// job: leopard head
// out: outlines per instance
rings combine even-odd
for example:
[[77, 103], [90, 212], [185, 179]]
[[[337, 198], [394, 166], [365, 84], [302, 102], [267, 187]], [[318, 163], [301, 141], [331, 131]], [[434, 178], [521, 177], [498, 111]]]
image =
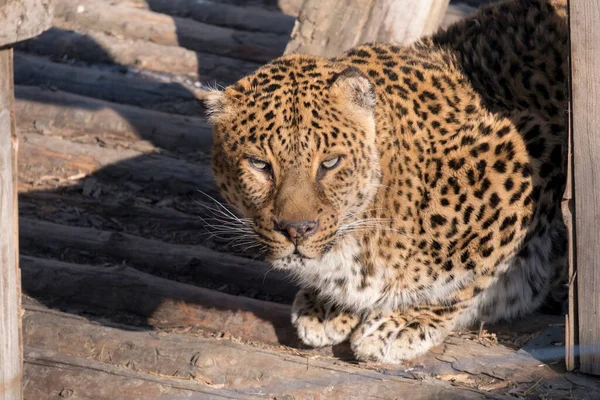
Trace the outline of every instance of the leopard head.
[[378, 187], [380, 174], [379, 158], [376, 143], [375, 113], [376, 97], [371, 83], [358, 69], [312, 56], [291, 55], [282, 57], [266, 65], [222, 91], [214, 91], [208, 96], [209, 118], [213, 126], [213, 146], [212, 163], [215, 180], [223, 196], [240, 214], [249, 219], [257, 239], [267, 250], [266, 259], [277, 260], [294, 254], [306, 258], [319, 258], [332, 249], [352, 217], [364, 211], [372, 201]]

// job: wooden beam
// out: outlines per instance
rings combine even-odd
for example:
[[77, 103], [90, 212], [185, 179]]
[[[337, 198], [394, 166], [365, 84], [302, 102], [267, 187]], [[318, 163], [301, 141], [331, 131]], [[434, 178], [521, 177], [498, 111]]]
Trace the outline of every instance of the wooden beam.
[[16, 49], [41, 55], [50, 56], [60, 61], [65, 57], [75, 60], [98, 64], [118, 65], [136, 70], [147, 70], [167, 74], [180, 74], [204, 82], [216, 80], [225, 83], [232, 83], [246, 74], [255, 70], [260, 64], [202, 52], [196, 52], [179, 47], [163, 45], [142, 40], [120, 39], [102, 32], [95, 32], [91, 31], [84, 34], [57, 28], [52, 28], [39, 36], [16, 45]]
[[406, 45], [424, 35], [432, 33], [437, 29], [445, 14], [449, 0], [351, 0], [344, 2], [337, 0], [305, 0], [290, 39], [284, 53], [305, 53], [327, 57], [336, 56], [356, 45], [368, 42], [385, 42]]
[[212, 134], [210, 126], [204, 118], [182, 116], [148, 110], [132, 106], [113, 103], [73, 94], [29, 86], [16, 86], [16, 110], [17, 122], [21, 131], [28, 132], [37, 132], [65, 137], [92, 135], [105, 139], [110, 138], [122, 140], [142, 140], [150, 142], [156, 147], [170, 150], [191, 151], [210, 151], [212, 140]]
[[153, 11], [170, 15], [191, 18], [197, 21], [213, 25], [228, 27], [246, 31], [274, 33], [289, 36], [293, 28], [295, 20], [294, 16], [284, 14], [277, 11], [245, 6], [238, 6], [224, 3], [208, 2], [193, 0], [104, 0], [109, 4]]
[[600, 3], [582, 0], [571, 0], [569, 3], [572, 65], [571, 75], [572, 97], [572, 106], [573, 176], [575, 208], [575, 258], [577, 278], [577, 297], [580, 371], [600, 375], [600, 297], [597, 292], [600, 287], [600, 229], [598, 225], [600, 218], [600, 118], [600, 73], [598, 69], [600, 62]]
[[[20, 315], [20, 279], [18, 263], [18, 242], [15, 234], [17, 230], [16, 209], [16, 180], [15, 161], [17, 143], [13, 111], [14, 96], [12, 88], [12, 49], [2, 49], [0, 53], [0, 399], [13, 400], [21, 399], [22, 367], [22, 354]], [[4, 9], [0, 7], [0, 12]]]
[[279, 271], [270, 271], [270, 266], [265, 262], [252, 260], [215, 251], [199, 245], [185, 245], [166, 243], [134, 236], [130, 234], [56, 224], [22, 217], [20, 223], [20, 238], [24, 251], [53, 251], [59, 254], [68, 249], [73, 253], [96, 254], [110, 257], [117, 263], [125, 262], [140, 269], [170, 276], [186, 276], [186, 280], [202, 281], [207, 279], [218, 284], [230, 284], [247, 291], [284, 300], [291, 303], [298, 288], [288, 280], [285, 274]]
[[[26, 377], [28, 398], [36, 398], [35, 393], [71, 390], [79, 396], [89, 392], [92, 399], [100, 397], [124, 399], [139, 398], [152, 399], [151, 387], [155, 385], [165, 386], [163, 394], [176, 395], [172, 392], [180, 385], [190, 390], [220, 390], [213, 394], [231, 395], [235, 394], [246, 400], [260, 393], [260, 398], [290, 398], [281, 394], [293, 394], [294, 398], [345, 399], [381, 398], [418, 399], [485, 399], [472, 388], [451, 387], [449, 383], [425, 384], [417, 379], [402, 378], [402, 368], [375, 371], [367, 366], [348, 363], [327, 357], [306, 356], [299, 352], [280, 348], [267, 348], [224, 340], [217, 340], [181, 334], [151, 331], [113, 324], [90, 322], [83, 318], [37, 306], [27, 307], [24, 322], [26, 354]], [[456, 364], [465, 367], [470, 357], [477, 361], [483, 358], [493, 364], [493, 373], [499, 374], [507, 370], [509, 363], [515, 364], [520, 373], [510, 376], [511, 380], [537, 376], [539, 363], [529, 357], [516, 355], [500, 346], [490, 348], [466, 341], [457, 340], [447, 346], [447, 359], [453, 356]], [[138, 392], [124, 393], [129, 387], [127, 376], [133, 383], [139, 379], [147, 379], [146, 383], [138, 388]], [[448, 381], [451, 375], [464, 376], [464, 371], [438, 370]], [[75, 377], [84, 380], [86, 376], [95, 377], [94, 382], [84, 387]], [[426, 364], [431, 367], [446, 363], [432, 357]], [[60, 361], [66, 364], [59, 375]], [[481, 373], [481, 381], [490, 380]], [[543, 378], [551, 378], [552, 374], [544, 374]], [[480, 380], [473, 374], [473, 382]]]
[[190, 88], [174, 82], [165, 82], [112, 72], [53, 62], [40, 57], [15, 52], [15, 84], [20, 85], [44, 87], [121, 104], [126, 104], [154, 110], [194, 116], [204, 116], [205, 109], [201, 100], [207, 92], [200, 89]]
[[180, 194], [198, 194], [198, 187], [213, 196], [218, 196], [210, 167], [204, 164], [198, 164], [156, 153], [145, 153], [128, 149], [112, 149], [90, 144], [83, 144], [48, 136], [23, 133], [23, 142], [20, 148], [19, 164], [21, 173], [28, 173], [29, 169], [34, 169], [35, 179], [40, 179], [40, 174], [83, 173], [88, 174], [97, 173], [96, 177], [101, 181], [110, 182], [115, 179], [125, 179], [143, 186], [147, 189], [167, 192], [171, 195]]
[[34, 37], [47, 29], [51, 26], [52, 22], [53, 9], [51, 0], [2, 0], [0, 3], [0, 14], [2, 21], [0, 28], [0, 47], [2, 47]]
[[282, 54], [287, 42], [287, 36], [257, 32], [248, 32], [206, 24], [188, 19], [170, 16], [145, 10], [138, 10], [124, 7], [108, 6], [103, 2], [99, 2], [95, 0], [81, 0], [74, 2], [67, 0], [57, 0], [56, 5], [54, 25], [60, 28], [74, 30], [84, 33], [95, 30], [106, 32], [126, 38], [144, 40], [164, 45], [185, 47], [190, 50], [199, 51], [258, 62], [266, 62]]
[[21, 255], [22, 284], [24, 293], [52, 306], [82, 307], [86, 310], [111, 318], [125, 316], [143, 326], [167, 329], [187, 328], [193, 331], [228, 332], [234, 337], [276, 345], [280, 344], [298, 346], [299, 341], [290, 321], [290, 307], [286, 305], [233, 295], [157, 277], [123, 265], [107, 266], [81, 265]]

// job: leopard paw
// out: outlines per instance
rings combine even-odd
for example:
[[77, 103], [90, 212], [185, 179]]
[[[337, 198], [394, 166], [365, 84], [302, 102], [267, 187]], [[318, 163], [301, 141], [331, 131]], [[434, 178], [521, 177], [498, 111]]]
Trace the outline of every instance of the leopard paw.
[[319, 301], [315, 293], [309, 290], [302, 289], [296, 296], [292, 308], [292, 323], [296, 328], [299, 337], [304, 344], [313, 347], [320, 347], [337, 344], [346, 340], [350, 335], [352, 331], [360, 322], [358, 316], [345, 312], [330, 304]]
[[398, 363], [412, 359], [426, 352], [431, 348], [439, 344], [444, 340], [448, 333], [445, 329], [438, 327], [428, 321], [418, 319], [410, 319], [398, 313], [390, 313], [388, 314], [375, 314], [366, 319], [355, 331], [350, 339], [351, 347], [357, 359], [363, 361], [373, 361], [385, 363]]

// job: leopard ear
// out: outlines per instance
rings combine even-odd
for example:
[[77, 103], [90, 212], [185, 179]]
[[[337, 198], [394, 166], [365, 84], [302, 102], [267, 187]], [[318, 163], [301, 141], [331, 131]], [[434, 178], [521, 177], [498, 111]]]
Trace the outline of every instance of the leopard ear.
[[366, 76], [356, 67], [348, 67], [336, 75], [332, 79], [332, 86], [340, 90], [341, 92], [350, 102], [359, 107], [370, 111], [374, 110], [376, 103], [376, 98], [374, 88], [373, 86]]
[[210, 123], [215, 124], [218, 122], [225, 113], [226, 105], [225, 92], [217, 89], [212, 89], [205, 95], [204, 102], [207, 108], [206, 114], [208, 119]]

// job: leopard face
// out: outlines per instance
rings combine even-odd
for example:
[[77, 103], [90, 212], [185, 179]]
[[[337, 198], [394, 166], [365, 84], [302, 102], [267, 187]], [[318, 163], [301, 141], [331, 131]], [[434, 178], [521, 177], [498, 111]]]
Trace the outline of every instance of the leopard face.
[[358, 69], [307, 56], [287, 56], [272, 62], [222, 92], [213, 92], [209, 99], [210, 117], [213, 127], [213, 169], [216, 182], [226, 200], [249, 220], [257, 239], [267, 250], [266, 259], [274, 260], [293, 255], [311, 259], [319, 258], [333, 248], [349, 220], [366, 209], [376, 192], [380, 177], [379, 157], [375, 139], [375, 95], [370, 82]]

